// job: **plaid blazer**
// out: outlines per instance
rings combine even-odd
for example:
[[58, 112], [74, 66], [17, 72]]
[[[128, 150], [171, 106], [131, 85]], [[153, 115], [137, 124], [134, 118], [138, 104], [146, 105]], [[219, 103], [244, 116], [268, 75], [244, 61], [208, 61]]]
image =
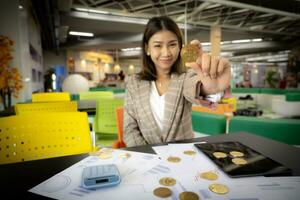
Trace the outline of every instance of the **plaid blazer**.
[[124, 133], [123, 138], [128, 147], [149, 144], [155, 144], [184, 139], [189, 139], [194, 137], [191, 120], [191, 109], [192, 103], [197, 103], [196, 98], [196, 94], [201, 94], [196, 91], [198, 87], [197, 85], [199, 81], [196, 73], [191, 70], [179, 75], [177, 74], [172, 74], [168, 90], [165, 95], [165, 109], [164, 114], [165, 118], [163, 124], [163, 130], [161, 131], [154, 118], [150, 105], [150, 91], [151, 85], [150, 81], [140, 80], [135, 74], [126, 78], [126, 88], [124, 112], [124, 124], [123, 129]]

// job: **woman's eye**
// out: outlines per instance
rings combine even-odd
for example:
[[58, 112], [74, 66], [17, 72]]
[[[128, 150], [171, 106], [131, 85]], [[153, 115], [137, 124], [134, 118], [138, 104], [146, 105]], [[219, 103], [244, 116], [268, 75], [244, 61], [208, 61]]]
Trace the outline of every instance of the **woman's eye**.
[[156, 48], [162, 47], [159, 45], [154, 45], [155, 49]]
[[177, 46], [177, 44], [175, 43], [172, 44], [169, 45], [173, 47]]

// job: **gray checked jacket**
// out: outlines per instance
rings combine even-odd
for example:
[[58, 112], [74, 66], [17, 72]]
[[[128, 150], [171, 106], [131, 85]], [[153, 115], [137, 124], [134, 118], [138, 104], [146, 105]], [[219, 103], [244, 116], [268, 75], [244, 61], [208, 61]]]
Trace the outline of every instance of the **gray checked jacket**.
[[197, 86], [199, 81], [196, 73], [189, 69], [187, 72], [179, 75], [175, 74], [171, 74], [171, 81], [169, 85], [168, 90], [165, 95], [165, 109], [164, 114], [165, 118], [163, 124], [163, 130], [161, 131], [154, 118], [150, 105], [150, 93], [151, 85], [150, 81], [141, 80], [135, 75], [129, 76], [126, 80], [126, 90], [124, 112], [123, 138], [127, 146], [128, 147], [149, 144], [156, 144], [178, 140], [194, 138], [194, 134], [192, 129], [191, 116], [192, 103], [197, 103], [197, 94], [199, 94], [198, 90], [199, 86]]

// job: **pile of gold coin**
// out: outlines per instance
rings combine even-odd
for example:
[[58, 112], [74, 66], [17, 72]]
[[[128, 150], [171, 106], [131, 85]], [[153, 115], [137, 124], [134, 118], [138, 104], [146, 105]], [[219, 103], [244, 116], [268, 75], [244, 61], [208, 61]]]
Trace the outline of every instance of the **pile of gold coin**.
[[193, 192], [189, 192], [188, 191], [180, 193], [179, 198], [181, 200], [198, 200], [200, 199], [198, 195], [199, 194], [197, 194]]
[[227, 156], [227, 154], [223, 152], [214, 152], [213, 154], [216, 158], [220, 159], [218, 158], [226, 158]]
[[103, 149], [99, 151], [99, 153], [98, 157], [101, 159], [107, 159], [112, 157], [112, 155], [113, 149]]
[[234, 164], [239, 165], [243, 165], [247, 164], [247, 161], [245, 159], [241, 158], [233, 158], [232, 161]]
[[192, 150], [187, 150], [183, 152], [184, 154], [189, 155], [196, 155], [196, 152]]
[[120, 158], [129, 158], [131, 155], [128, 153], [122, 153], [117, 156]]
[[212, 184], [210, 184], [209, 187], [210, 191], [211, 191], [217, 194], [221, 194], [221, 195], [225, 194], [229, 192], [229, 188], [225, 185], [216, 183]]
[[168, 188], [164, 187], [159, 187], [155, 189], [154, 188], [153, 194], [158, 197], [162, 198], [166, 198], [171, 196], [172, 195], [172, 191]]
[[215, 173], [211, 171], [207, 171], [209, 172], [204, 172], [200, 174], [200, 177], [207, 180], [213, 180], [211, 181], [216, 180], [218, 179], [218, 175]]
[[184, 64], [188, 62], [196, 62], [197, 59], [199, 55], [199, 47], [198, 45], [188, 44], [189, 45], [185, 45], [181, 50], [181, 55], [183, 65]]
[[176, 180], [174, 178], [168, 177], [163, 177], [165, 178], [161, 178], [159, 181], [160, 184], [166, 186], [172, 186], [176, 184]]
[[181, 161], [181, 158], [173, 156], [170, 156], [170, 158], [169, 156], [167, 160], [170, 162], [177, 163]]
[[231, 151], [229, 154], [234, 157], [243, 157], [244, 155], [244, 153], [237, 151]]

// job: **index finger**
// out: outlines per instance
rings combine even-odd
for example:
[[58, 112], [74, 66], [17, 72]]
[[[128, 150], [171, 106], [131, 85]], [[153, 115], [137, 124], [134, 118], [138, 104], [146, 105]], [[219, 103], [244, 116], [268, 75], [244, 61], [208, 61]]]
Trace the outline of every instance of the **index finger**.
[[197, 45], [199, 48], [199, 56], [201, 56], [203, 52], [203, 50], [202, 45], [200, 41], [195, 39], [196, 40], [192, 40], [190, 43], [190, 44], [195, 45]]

